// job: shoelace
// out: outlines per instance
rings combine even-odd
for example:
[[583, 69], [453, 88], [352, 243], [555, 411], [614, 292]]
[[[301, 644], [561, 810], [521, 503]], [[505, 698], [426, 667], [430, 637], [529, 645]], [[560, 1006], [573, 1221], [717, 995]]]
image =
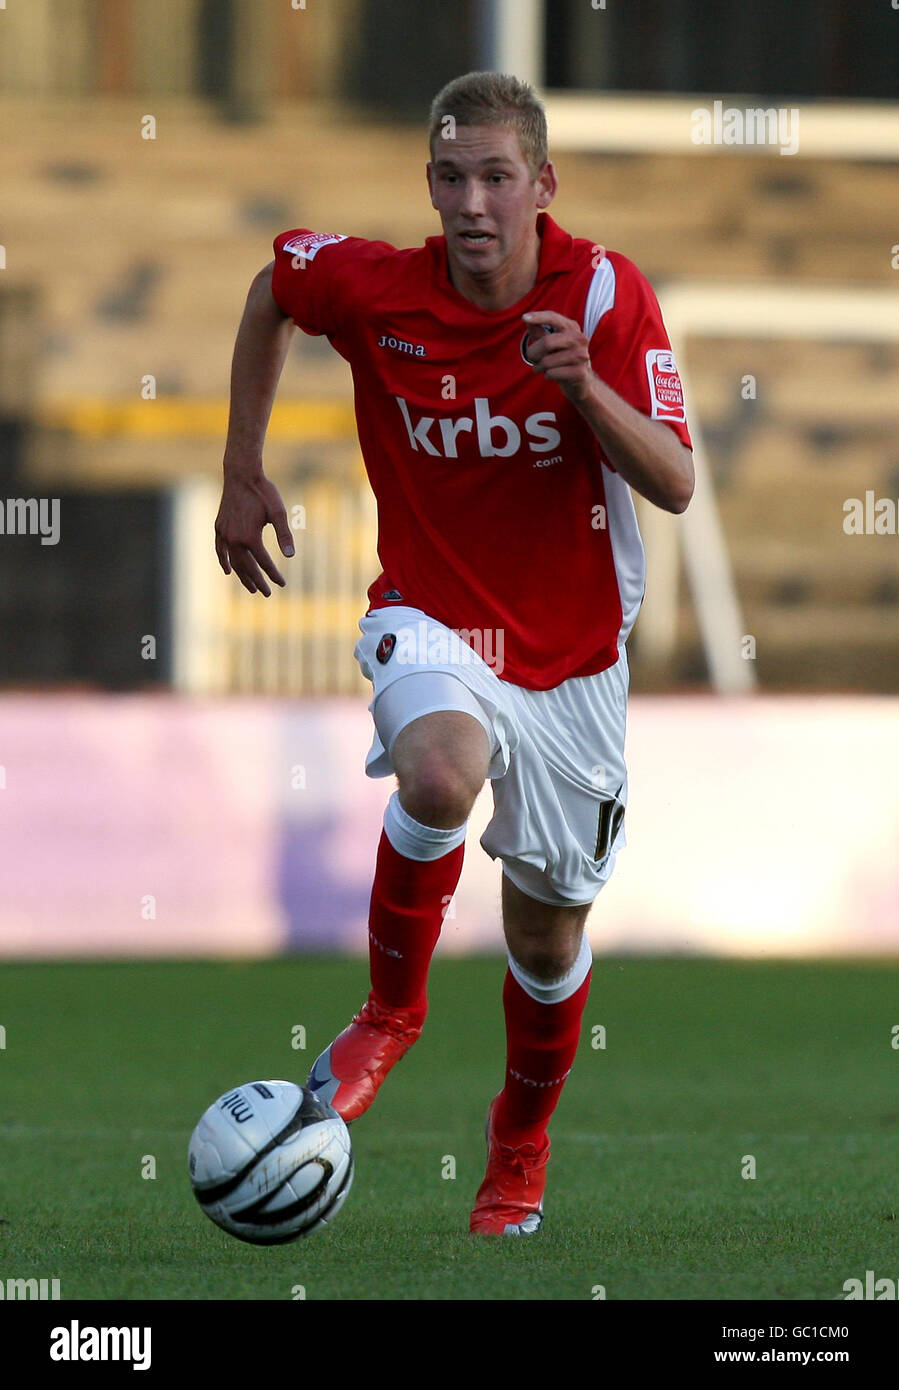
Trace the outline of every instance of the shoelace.
[[354, 1018], [354, 1023], [372, 1026], [402, 1042], [414, 1042], [421, 1033], [420, 1027], [412, 1025], [386, 1010], [383, 1011], [368, 1000]]
[[503, 1166], [524, 1179], [529, 1184], [530, 1171], [534, 1166], [534, 1162], [539, 1156], [539, 1152], [534, 1144], [527, 1144], [517, 1148], [512, 1148], [495, 1141], [495, 1150], [496, 1158]]

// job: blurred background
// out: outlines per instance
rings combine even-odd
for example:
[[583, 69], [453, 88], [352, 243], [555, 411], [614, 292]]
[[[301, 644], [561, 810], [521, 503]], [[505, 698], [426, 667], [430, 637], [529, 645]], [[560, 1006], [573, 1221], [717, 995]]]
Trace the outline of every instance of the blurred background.
[[[365, 779], [368, 688], [351, 657], [368, 584], [377, 572], [375, 515], [355, 437], [349, 369], [324, 340], [296, 336], [272, 418], [266, 460], [298, 535], [286, 590], [255, 600], [219, 571], [213, 551], [233, 341], [248, 287], [280, 231], [300, 225], [414, 245], [440, 230], [425, 189], [427, 106], [445, 80], [476, 67], [516, 72], [544, 93], [560, 190], [552, 213], [567, 230], [630, 256], [655, 285], [684, 374], [701, 485], [684, 518], [639, 507], [648, 558], [648, 597], [631, 642], [629, 846], [590, 918], [597, 950], [786, 955], [895, 952], [899, 946], [899, 567], [897, 563], [899, 369], [899, 13], [885, 3], [797, 0], [722, 7], [707, 0], [304, 0], [8, 0], [0, 6], [0, 508], [0, 952], [7, 957], [262, 955], [293, 950], [365, 951], [368, 895], [388, 782]], [[472, 817], [469, 854], [441, 949], [499, 950], [498, 870], [476, 845], [491, 808], [488, 788]]]

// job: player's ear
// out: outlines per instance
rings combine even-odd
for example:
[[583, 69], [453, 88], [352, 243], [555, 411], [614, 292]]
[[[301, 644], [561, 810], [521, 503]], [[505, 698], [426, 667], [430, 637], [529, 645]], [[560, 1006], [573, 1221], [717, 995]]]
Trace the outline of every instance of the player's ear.
[[431, 204], [436, 210], [437, 206], [434, 196], [434, 174], [432, 161], [428, 161], [426, 168], [426, 174]]
[[548, 160], [538, 175], [535, 182], [536, 204], [537, 208], [542, 210], [548, 207], [553, 200], [558, 189], [558, 179], [553, 164]]

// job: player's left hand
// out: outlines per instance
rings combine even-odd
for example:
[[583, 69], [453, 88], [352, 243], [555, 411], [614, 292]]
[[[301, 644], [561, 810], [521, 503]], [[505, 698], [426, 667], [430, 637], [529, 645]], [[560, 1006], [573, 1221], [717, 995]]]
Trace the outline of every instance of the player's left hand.
[[521, 315], [530, 332], [526, 354], [534, 369], [557, 383], [568, 398], [575, 402], [587, 395], [595, 378], [590, 358], [588, 341], [578, 323], [554, 311], [532, 311]]

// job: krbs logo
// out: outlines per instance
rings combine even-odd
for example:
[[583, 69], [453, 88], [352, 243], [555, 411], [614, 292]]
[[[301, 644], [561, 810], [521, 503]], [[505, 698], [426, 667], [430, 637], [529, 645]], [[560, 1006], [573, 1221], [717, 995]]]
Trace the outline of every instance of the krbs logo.
[[[397, 395], [396, 399], [406, 426], [411, 447], [417, 452], [421, 450], [434, 457], [458, 458], [457, 438], [460, 433], [475, 433], [481, 457], [507, 457], [517, 454], [522, 446], [522, 435], [518, 425], [509, 417], [491, 414], [489, 398], [474, 398], [475, 415], [441, 418], [422, 416], [414, 423], [407, 402]], [[560, 432], [554, 426], [558, 418], [553, 411], [539, 411], [527, 417], [524, 427], [530, 452], [542, 454], [557, 448], [561, 440]], [[436, 447], [430, 431], [436, 425], [442, 448]]]

